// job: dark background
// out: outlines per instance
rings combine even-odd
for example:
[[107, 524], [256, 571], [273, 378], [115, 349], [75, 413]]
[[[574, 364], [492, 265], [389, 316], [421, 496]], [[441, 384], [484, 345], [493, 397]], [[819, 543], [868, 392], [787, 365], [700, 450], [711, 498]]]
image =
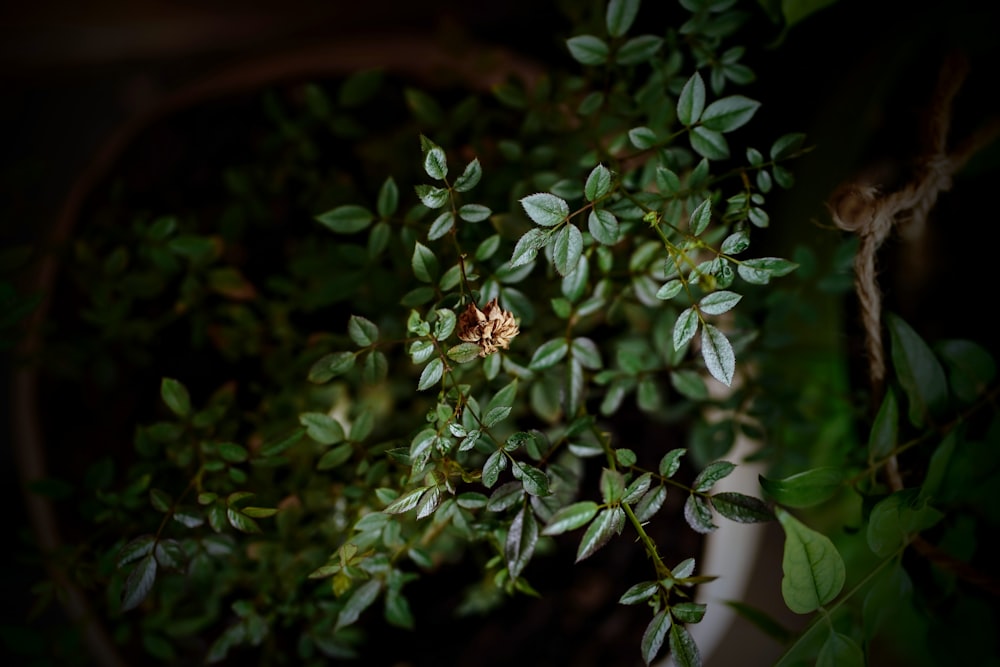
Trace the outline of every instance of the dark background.
[[[15, 243], [42, 244], [71, 186], [120, 124], [148, 110], [184, 84], [246, 60], [366, 35], [380, 48], [394, 49], [393, 33], [417, 30], [452, 39], [458, 36], [502, 45], [544, 62], [567, 58], [562, 45], [569, 32], [551, 30], [551, 26], [566, 26], [555, 4], [515, 0], [506, 2], [366, 3], [326, 2], [320, 0], [167, 2], [96, 0], [84, 3], [41, 0], [29, 3], [5, 3], [0, 10], [0, 124], [5, 134], [0, 149], [0, 248]], [[823, 202], [837, 184], [875, 162], [888, 167], [889, 173], [903, 174], [915, 148], [919, 119], [943, 55], [954, 46], [965, 49], [973, 63], [970, 76], [956, 103], [953, 137], [959, 138], [998, 113], [994, 98], [999, 60], [996, 36], [1000, 13], [991, 2], [877, 2], [840, 0], [792, 29], [780, 46], [748, 56], [761, 80], [746, 92], [764, 103], [755, 123], [806, 132], [817, 149], [795, 166], [799, 187], [774, 203], [771, 213], [778, 245], [812, 239], [820, 246], [836, 242]], [[885, 249], [882, 281], [888, 303], [930, 335], [965, 335], [996, 349], [998, 336], [985, 333], [992, 310], [993, 252], [996, 228], [994, 199], [1000, 152], [994, 144], [957, 177], [952, 192], [942, 196], [922, 244], [907, 245], [893, 240]], [[8, 543], [28, 540], [15, 464], [8, 447], [3, 447], [0, 460]], [[20, 562], [5, 563], [0, 579], [6, 597], [4, 623], [16, 627], [31, 603], [26, 582], [38, 574]], [[634, 31], [657, 32], [677, 10], [672, 4], [646, 2]], [[748, 638], [732, 637], [733, 654], [747, 665], [755, 647]], [[772, 556], [758, 585], [775, 592], [779, 576]], [[3, 382], [0, 413], [7, 435], [9, 385]], [[764, 21], [759, 24], [766, 43], [777, 38], [777, 30]], [[760, 648], [761, 665], [776, 648], [764, 642]], [[769, 541], [779, 550], [780, 531], [774, 530]], [[10, 363], [2, 358], [4, 376]]]

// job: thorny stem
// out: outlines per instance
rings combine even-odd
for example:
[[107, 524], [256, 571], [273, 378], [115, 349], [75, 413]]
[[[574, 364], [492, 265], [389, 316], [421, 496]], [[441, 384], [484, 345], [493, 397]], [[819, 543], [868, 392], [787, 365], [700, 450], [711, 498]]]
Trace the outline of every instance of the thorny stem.
[[[629, 503], [620, 503], [621, 506], [637, 534], [647, 554], [653, 562], [658, 579], [673, 578], [673, 574], [660, 557], [655, 543], [645, 530], [644, 525], [635, 514]], [[612, 470], [616, 470], [617, 466], [607, 433], [593, 426], [591, 430], [598, 439], [606, 455], [609, 466]]]

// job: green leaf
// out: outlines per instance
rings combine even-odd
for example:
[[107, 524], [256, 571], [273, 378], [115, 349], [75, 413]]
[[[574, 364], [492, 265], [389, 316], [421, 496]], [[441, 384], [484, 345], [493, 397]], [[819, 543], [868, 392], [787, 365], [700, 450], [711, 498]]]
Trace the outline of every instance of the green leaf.
[[645, 493], [635, 505], [634, 510], [636, 516], [641, 523], [650, 520], [661, 509], [666, 498], [667, 493], [665, 485], [661, 484]]
[[573, 272], [577, 267], [583, 248], [583, 237], [579, 229], [574, 224], [567, 224], [556, 234], [553, 246], [553, 264], [560, 275], [565, 276]]
[[566, 44], [572, 57], [578, 62], [584, 65], [594, 66], [603, 64], [607, 61], [609, 53], [609, 48], [606, 42], [595, 36], [591, 35], [579, 35], [566, 40]]
[[397, 185], [390, 175], [383, 183], [378, 193], [376, 205], [376, 210], [379, 216], [384, 219], [388, 218], [394, 214], [398, 207], [399, 193]]
[[358, 232], [368, 227], [374, 219], [372, 212], [365, 207], [358, 205], [342, 205], [319, 215], [315, 219], [329, 229], [337, 233], [348, 234]]
[[734, 95], [717, 100], [709, 105], [704, 111], [701, 117], [702, 126], [710, 130], [724, 133], [733, 131], [749, 122], [760, 106], [759, 102], [740, 95]]
[[483, 426], [489, 428], [499, 423], [508, 417], [512, 408], [508, 406], [499, 406], [489, 409], [483, 418]]
[[485, 487], [490, 488], [496, 483], [500, 472], [506, 468], [507, 464], [507, 458], [501, 450], [497, 450], [490, 455], [484, 464], [482, 474], [482, 482]]
[[206, 260], [214, 256], [218, 256], [218, 248], [211, 238], [207, 238], [188, 234], [175, 237], [168, 242], [168, 247], [173, 253], [194, 261]]
[[721, 460], [709, 463], [695, 478], [692, 483], [692, 490], [699, 492], [705, 492], [712, 488], [715, 483], [731, 474], [736, 467], [736, 465], [728, 461]]
[[988, 351], [978, 344], [967, 340], [949, 340], [941, 343], [935, 348], [947, 368], [950, 385], [955, 396], [961, 401], [972, 403], [979, 399], [996, 376], [996, 364]]
[[580, 501], [564, 507], [556, 511], [549, 520], [545, 528], [542, 532], [543, 535], [557, 535], [580, 527], [586, 524], [596, 515], [599, 506], [594, 501]]
[[706, 400], [709, 396], [708, 390], [704, 380], [701, 374], [691, 369], [682, 369], [669, 372], [672, 386], [683, 396], [692, 400], [699, 401]]
[[737, 265], [737, 271], [741, 278], [752, 284], [767, 284], [771, 277], [778, 277], [786, 275], [798, 267], [796, 263], [780, 258], [770, 257], [745, 260]]
[[583, 337], [574, 338], [571, 344], [570, 351], [574, 359], [580, 363], [583, 367], [593, 370], [598, 370], [602, 368], [603, 364], [598, 347], [594, 341], [589, 338]]
[[728, 143], [722, 133], [707, 128], [702, 126], [695, 126], [691, 131], [689, 136], [691, 147], [700, 155], [710, 160], [724, 160], [729, 158], [730, 154]]
[[894, 391], [889, 386], [886, 390], [882, 404], [873, 422], [869, 437], [868, 446], [869, 461], [877, 461], [889, 456], [893, 451], [897, 443], [898, 434], [899, 410]]
[[541, 370], [553, 366], [564, 358], [568, 351], [569, 347], [565, 338], [558, 338], [546, 342], [536, 350], [529, 364], [530, 370]]
[[238, 531], [249, 534], [260, 534], [262, 531], [255, 521], [243, 513], [239, 510], [232, 508], [226, 509], [226, 518], [231, 526]]
[[602, 499], [605, 504], [613, 504], [619, 502], [624, 495], [625, 485], [623, 474], [615, 470], [604, 468], [600, 478], [600, 484]]
[[242, 513], [251, 518], [267, 518], [275, 515], [279, 512], [277, 508], [253, 507], [246, 507], [241, 510]]
[[868, 545], [875, 554], [882, 558], [886, 558], [894, 554], [908, 540], [910, 535], [933, 526], [943, 518], [944, 514], [928, 504], [928, 498], [921, 496], [918, 489], [906, 489], [896, 492], [877, 503], [871, 512], [866, 533]]
[[317, 462], [316, 469], [322, 471], [333, 469], [348, 461], [353, 454], [353, 446], [349, 443], [345, 443], [327, 451]]
[[700, 235], [707, 227], [711, 219], [712, 209], [711, 199], [706, 199], [691, 212], [689, 224], [690, 232], [696, 236]]
[[361, 316], [352, 315], [349, 321], [348, 328], [348, 333], [353, 342], [360, 347], [367, 347], [372, 345], [378, 340], [379, 334], [379, 329], [373, 322]]
[[[433, 342], [425, 339], [413, 341], [410, 347], [409, 352], [411, 359], [414, 364], [421, 364], [425, 362], [433, 356], [436, 350]], [[478, 346], [474, 346], [478, 350]]]
[[455, 313], [451, 309], [445, 308], [435, 309], [436, 318], [433, 333], [436, 340], [441, 341], [445, 340], [453, 333], [456, 326], [457, 320]]
[[713, 518], [712, 513], [707, 501], [702, 497], [692, 493], [688, 497], [684, 506], [684, 517], [689, 526], [695, 531], [702, 534], [707, 534], [713, 532], [718, 528], [713, 522]]
[[491, 209], [485, 206], [478, 204], [467, 204], [459, 207], [459, 217], [465, 221], [475, 223], [488, 219], [492, 213]]
[[559, 224], [569, 216], [569, 206], [565, 200], [550, 193], [540, 192], [522, 198], [520, 202], [526, 213], [532, 221], [539, 225], [549, 227]]
[[334, 632], [344, 627], [351, 625], [357, 621], [363, 611], [372, 605], [377, 598], [382, 589], [383, 582], [379, 579], [372, 579], [357, 587], [350, 595], [339, 614], [334, 628]]
[[677, 106], [677, 118], [684, 126], [691, 126], [698, 122], [704, 109], [705, 101], [705, 88], [703, 79], [699, 73], [695, 72], [685, 84], [678, 99]]
[[325, 413], [313, 412], [301, 413], [299, 417], [300, 424], [306, 427], [306, 431], [310, 438], [323, 445], [329, 445], [336, 444], [344, 440], [344, 435], [343, 428], [337, 420]]
[[608, 194], [611, 190], [612, 180], [611, 172], [602, 164], [598, 164], [589, 174], [584, 187], [584, 194], [587, 200], [591, 202], [602, 198]]
[[427, 491], [420, 500], [417, 506], [415, 515], [417, 519], [421, 519], [431, 515], [440, 505], [442, 498], [441, 488], [434, 486], [427, 490]]
[[662, 648], [665, 639], [672, 624], [670, 613], [668, 609], [663, 609], [654, 615], [652, 619], [644, 631], [640, 644], [642, 657], [644, 661], [647, 665], [651, 664]]
[[538, 536], [538, 528], [534, 513], [530, 505], [526, 503], [522, 507], [511, 523], [506, 537], [504, 552], [505, 559], [510, 576], [516, 579], [530, 560], [536, 547]]
[[360, 106], [375, 94], [382, 82], [383, 74], [380, 69], [369, 69], [354, 73], [345, 78], [338, 91], [338, 100], [341, 105], [348, 108]]
[[841, 488], [846, 477], [846, 472], [839, 468], [829, 467], [819, 467], [795, 474], [784, 479], [774, 480], [759, 476], [760, 485], [767, 495], [776, 502], [789, 507], [798, 508], [804, 508], [816, 505], [830, 498]]
[[474, 158], [471, 162], [467, 164], [463, 172], [455, 181], [453, 185], [453, 189], [458, 192], [465, 192], [471, 190], [481, 181], [482, 171], [478, 158]]
[[669, 300], [675, 297], [683, 289], [683, 282], [677, 278], [669, 281], [662, 285], [656, 293], [656, 298], [662, 300]]
[[415, 620], [407, 598], [395, 588], [391, 587], [387, 589], [385, 601], [384, 616], [387, 622], [397, 627], [409, 630], [413, 630], [415, 626]]
[[325, 355], [316, 361], [310, 368], [308, 375], [308, 381], [318, 384], [322, 384], [337, 376], [344, 374], [354, 366], [356, 355], [351, 352], [338, 352]]
[[671, 626], [669, 640], [670, 650], [675, 664], [679, 667], [701, 667], [701, 659], [698, 647], [693, 638], [684, 626], [676, 623]]
[[[652, 482], [652, 474], [647, 472], [642, 474], [630, 483], [623, 492], [623, 496], [621, 502], [626, 503], [633, 504], [639, 501], [646, 493], [650, 487]], [[621, 448], [615, 451], [616, 457], [621, 465], [628, 466], [636, 465], [637, 457], [631, 449]]]
[[922, 498], [933, 500], [939, 493], [947, 478], [947, 473], [951, 460], [959, 441], [956, 429], [952, 429], [944, 438], [940, 444], [936, 446], [931, 456], [923, 482], [920, 488], [920, 494]]
[[218, 450], [222, 459], [231, 463], [238, 463], [246, 461], [249, 457], [249, 453], [246, 448], [236, 443], [228, 442], [218, 443]]
[[510, 261], [510, 267], [515, 268], [527, 264], [536, 258], [538, 250], [546, 245], [549, 240], [549, 235], [543, 230], [536, 228], [532, 228], [522, 235], [515, 245]]
[[807, 527], [779, 506], [775, 512], [786, 536], [782, 563], [783, 577], [781, 587], [784, 600], [789, 609], [795, 613], [804, 614], [813, 612], [832, 601], [842, 590], [846, 577], [844, 561], [829, 538]]
[[632, 128], [628, 132], [629, 140], [635, 147], [641, 150], [645, 150], [651, 148], [657, 144], [657, 138], [655, 132], [650, 128], [642, 126]]
[[729, 311], [742, 299], [742, 296], [733, 292], [724, 290], [720, 290], [707, 295], [700, 300], [698, 305], [701, 312], [706, 314], [715, 315], [719, 315]]
[[447, 352], [448, 358], [458, 363], [468, 363], [479, 358], [481, 349], [477, 344], [465, 342], [451, 347]]
[[433, 210], [443, 207], [449, 201], [449, 193], [448, 189], [424, 184], [414, 186], [415, 192], [423, 205], [429, 209]]
[[515, 481], [511, 481], [501, 485], [491, 494], [486, 505], [487, 510], [493, 512], [502, 512], [518, 503], [523, 501], [525, 493], [522, 484]]
[[191, 411], [191, 405], [190, 396], [187, 389], [182, 383], [175, 379], [164, 377], [161, 381], [160, 395], [163, 401], [173, 413], [179, 417], [184, 418], [190, 415]]
[[444, 365], [441, 357], [436, 357], [428, 363], [423, 370], [419, 379], [417, 390], [424, 390], [434, 386], [443, 377]]
[[421, 486], [407, 492], [392, 502], [385, 508], [382, 511], [387, 514], [402, 514], [416, 507], [423, 495], [430, 487], [426, 486]]
[[164, 512], [170, 511], [173, 500], [170, 495], [164, 491], [155, 488], [149, 489], [150, 503], [157, 511]]
[[618, 219], [609, 211], [602, 209], [596, 209], [591, 211], [588, 217], [588, 229], [593, 237], [600, 243], [610, 246], [616, 244], [620, 237], [620, 231]]
[[362, 378], [365, 383], [374, 384], [384, 381], [388, 373], [388, 361], [386, 355], [382, 352], [378, 350], [372, 350], [365, 358], [363, 364]]
[[657, 167], [655, 174], [656, 183], [662, 194], [667, 195], [678, 193], [681, 189], [681, 182], [676, 173], [665, 167]]
[[448, 210], [441, 213], [432, 223], [428, 231], [427, 236], [429, 240], [436, 240], [446, 235], [454, 226], [455, 219], [452, 211]]
[[152, 553], [156, 542], [154, 536], [150, 535], [142, 535], [132, 540], [123, 546], [119, 551], [116, 557], [116, 566], [119, 568], [130, 562], [137, 560]]
[[620, 532], [624, 525], [625, 517], [624, 510], [617, 506], [602, 510], [588, 527], [577, 550], [576, 563], [590, 556], [602, 547], [616, 534]]
[[703, 618], [707, 608], [705, 604], [690, 602], [680, 602], [672, 605], [671, 612], [675, 619], [683, 623], [700, 623]]
[[767, 505], [759, 499], [736, 492], [722, 492], [714, 494], [711, 498], [712, 504], [721, 516], [739, 523], [754, 523], [767, 522], [775, 519], [774, 515]]
[[891, 354], [896, 374], [909, 402], [909, 420], [915, 426], [925, 425], [929, 418], [940, 418], [943, 414], [948, 402], [947, 383], [944, 371], [939, 361], [924, 341], [904, 320], [890, 312], [886, 314], [886, 322], [891, 336]]
[[658, 589], [658, 583], [654, 581], [647, 581], [638, 583], [633, 585], [620, 597], [618, 603], [625, 605], [630, 605], [640, 603], [646, 601], [654, 595]]
[[153, 555], [150, 553], [140, 559], [126, 577], [122, 591], [121, 608], [122, 612], [128, 611], [135, 608], [144, 601], [150, 592], [155, 582], [157, 571], [157, 562]]
[[448, 170], [446, 156], [443, 149], [435, 145], [427, 151], [424, 156], [424, 169], [428, 176], [436, 180], [442, 180], [447, 176]]
[[789, 133], [776, 140], [770, 149], [769, 153], [772, 160], [780, 160], [788, 157], [800, 149], [805, 139], [805, 134], [801, 133]]
[[514, 476], [522, 482], [524, 490], [532, 496], [541, 497], [547, 496], [549, 492], [548, 486], [549, 482], [548, 478], [545, 472], [526, 463], [522, 462], [515, 462], [512, 469]]
[[816, 667], [865, 667], [866, 663], [863, 651], [849, 636], [831, 630], [826, 640], [818, 652], [816, 663]]
[[658, 469], [660, 474], [665, 477], [670, 478], [680, 469], [680, 458], [686, 454], [686, 450], [682, 448], [675, 448], [666, 453], [662, 458], [659, 464]]
[[620, 47], [616, 55], [615, 62], [621, 65], [633, 65], [642, 63], [650, 60], [661, 50], [663, 43], [663, 38], [653, 35], [641, 35], [629, 39]]
[[[406, 105], [411, 111], [416, 119], [425, 124], [432, 126], [439, 126], [444, 121], [444, 113], [437, 101], [423, 90], [408, 87], [403, 90]], [[427, 150], [434, 145], [421, 135], [422, 150]]]
[[689, 307], [678, 316], [673, 329], [672, 339], [674, 350], [680, 350], [692, 339], [697, 331], [699, 323], [698, 314], [694, 307]]
[[713, 325], [706, 323], [703, 327], [701, 339], [701, 351], [708, 370], [713, 377], [727, 386], [731, 385], [735, 371], [735, 354], [731, 344], [726, 336], [717, 328]]
[[437, 258], [429, 248], [423, 245], [419, 242], [415, 242], [414, 251], [411, 260], [411, 266], [415, 276], [419, 280], [423, 282], [432, 282], [436, 280], [439, 272], [439, 266]]
[[607, 7], [606, 14], [606, 25], [609, 36], [614, 37], [619, 37], [627, 33], [636, 18], [640, 4], [640, 0], [610, 0]]

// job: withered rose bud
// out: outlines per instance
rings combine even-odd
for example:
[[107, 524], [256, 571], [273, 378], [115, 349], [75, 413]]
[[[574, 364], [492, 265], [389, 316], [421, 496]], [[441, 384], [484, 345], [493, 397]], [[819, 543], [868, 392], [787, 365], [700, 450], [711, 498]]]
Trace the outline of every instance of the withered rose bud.
[[460, 340], [477, 344], [480, 348], [479, 357], [485, 357], [493, 353], [497, 348], [508, 349], [510, 341], [519, 333], [519, 327], [512, 313], [501, 308], [498, 304], [497, 299], [493, 299], [481, 310], [471, 302], [459, 317], [458, 336]]

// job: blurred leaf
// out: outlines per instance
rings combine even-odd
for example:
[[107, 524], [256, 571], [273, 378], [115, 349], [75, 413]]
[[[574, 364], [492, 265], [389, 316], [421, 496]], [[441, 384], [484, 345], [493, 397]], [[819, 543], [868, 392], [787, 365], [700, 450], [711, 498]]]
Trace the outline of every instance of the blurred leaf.
[[368, 227], [374, 219], [372, 212], [363, 206], [357, 205], [342, 205], [316, 216], [316, 220], [332, 231], [343, 234], [356, 233]]
[[609, 48], [606, 42], [595, 36], [591, 35], [581, 35], [567, 39], [566, 43], [572, 57], [581, 64], [593, 66], [603, 64], [607, 61], [609, 53]]
[[787, 507], [802, 508], [814, 506], [832, 497], [842, 486], [847, 475], [842, 469], [830, 467], [820, 467], [798, 473], [780, 480], [772, 480], [760, 475], [759, 480], [763, 491], [776, 502]]
[[699, 73], [695, 72], [683, 87], [677, 103], [677, 117], [679, 122], [686, 126], [691, 126], [698, 122], [704, 109], [705, 101], [705, 88], [703, 79]]
[[184, 385], [177, 380], [164, 377], [161, 381], [161, 397], [166, 404], [175, 415], [183, 418], [189, 416], [191, 412], [191, 403], [188, 391]]
[[351, 625], [357, 621], [363, 611], [374, 603], [382, 589], [382, 581], [378, 579], [372, 579], [357, 587], [351, 594], [338, 616], [334, 630]]

